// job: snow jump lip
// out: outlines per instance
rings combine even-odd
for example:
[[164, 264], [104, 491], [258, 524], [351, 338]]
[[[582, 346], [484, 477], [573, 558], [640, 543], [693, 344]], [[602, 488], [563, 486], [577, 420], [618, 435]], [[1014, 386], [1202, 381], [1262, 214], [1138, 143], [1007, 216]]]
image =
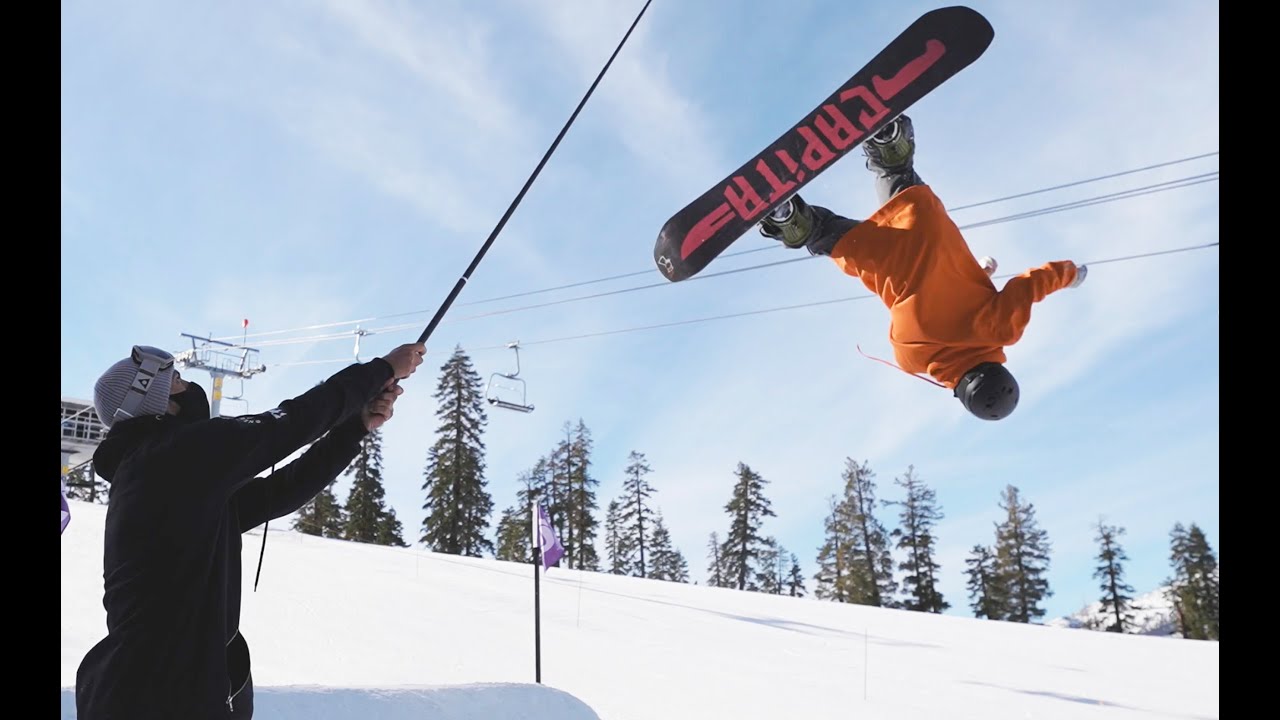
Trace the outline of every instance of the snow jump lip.
[[[276, 720], [457, 720], [600, 720], [598, 714], [582, 701], [567, 692], [540, 684], [526, 683], [473, 683], [475, 684], [378, 687], [290, 686], [260, 686], [254, 690], [254, 716]], [[74, 720], [76, 716], [74, 689], [62, 688], [62, 720]]]

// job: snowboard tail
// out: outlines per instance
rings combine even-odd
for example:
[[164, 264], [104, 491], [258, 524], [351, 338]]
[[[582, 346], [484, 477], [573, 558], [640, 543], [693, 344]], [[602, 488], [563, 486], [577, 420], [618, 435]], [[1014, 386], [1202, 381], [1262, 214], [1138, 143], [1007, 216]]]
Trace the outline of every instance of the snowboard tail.
[[916, 20], [848, 81], [769, 146], [671, 217], [660, 231], [654, 250], [655, 263], [669, 281], [679, 281], [695, 275], [771, 211], [826, 169], [983, 54], [994, 37], [994, 29], [983, 16], [970, 8], [958, 6], [929, 11]]

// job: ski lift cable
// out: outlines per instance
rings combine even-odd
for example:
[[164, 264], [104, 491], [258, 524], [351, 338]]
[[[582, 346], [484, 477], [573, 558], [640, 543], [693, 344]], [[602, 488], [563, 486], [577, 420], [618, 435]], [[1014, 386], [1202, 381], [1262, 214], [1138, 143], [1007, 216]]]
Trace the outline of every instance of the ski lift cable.
[[[953, 212], [1100, 181], [1183, 163], [1218, 155], [1219, 151], [1205, 153], [1084, 179], [997, 198], [949, 208], [948, 212]], [[651, 274], [654, 269], [647, 269], [500, 296], [459, 303], [458, 306], [475, 305], [522, 297]], [[430, 311], [423, 309], [362, 318], [358, 319], [308, 325], [290, 329], [274, 330], [242, 335], [242, 343], [249, 337], [263, 337], [352, 325], [414, 315], [420, 315]], [[776, 243], [765, 246], [721, 254], [722, 258], [746, 255], [780, 248]], [[233, 336], [225, 336], [219, 340], [233, 339]]]
[[[1101, 195], [1072, 202], [958, 226], [962, 230], [975, 229], [1017, 220], [1021, 220], [1173, 190], [1218, 180], [1218, 172], [1214, 172]], [[669, 281], [658, 282], [539, 303], [524, 305], [454, 318], [442, 324], [464, 322], [489, 317], [618, 295], [643, 290], [674, 286]], [[815, 259], [819, 257], [806, 254], [775, 261], [697, 275], [687, 280], [682, 284]], [[330, 334], [258, 343], [259, 346], [293, 344], [349, 337], [349, 333]], [[393, 332], [417, 325], [410, 323], [377, 328], [377, 332]]]
[[[1162, 192], [1218, 180], [1217, 172], [1102, 195], [1073, 202], [960, 226], [960, 229], [972, 229], [1059, 212]], [[667, 282], [660, 282], [535, 304], [516, 307], [452, 319], [453, 323], [584, 300], [673, 285]], [[694, 276], [690, 281], [728, 275], [813, 259], [817, 256], [802, 255], [798, 257]], [[350, 331], [298, 338], [292, 338], [258, 343], [258, 347], [287, 345], [337, 339], [350, 337]], [[368, 332], [394, 332], [416, 326], [415, 322], [377, 328]]]
[[[874, 294], [866, 293], [861, 295], [739, 312], [660, 323], [607, 330], [568, 336], [523, 342], [524, 345], [542, 345], [657, 329], [674, 327], [820, 306], [876, 298]], [[1092, 266], [1130, 261], [1211, 248], [1219, 246], [1219, 241], [1207, 243], [1089, 261], [1083, 264]], [[340, 359], [274, 363], [271, 367], [282, 367], [349, 362], [345, 357]], [[496, 350], [508, 348], [509, 344], [472, 347], [471, 352]], [[995, 275], [996, 279], [1012, 277], [1014, 274]]]

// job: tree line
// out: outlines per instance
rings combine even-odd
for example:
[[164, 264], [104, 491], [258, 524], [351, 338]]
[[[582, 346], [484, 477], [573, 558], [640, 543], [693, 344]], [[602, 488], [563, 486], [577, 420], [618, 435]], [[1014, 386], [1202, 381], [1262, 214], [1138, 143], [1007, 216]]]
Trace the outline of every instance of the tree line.
[[[566, 552], [559, 564], [570, 568], [685, 583], [690, 582], [688, 561], [673, 542], [649, 477], [653, 471], [643, 453], [631, 450], [618, 496], [608, 500], [601, 527], [591, 432], [582, 419], [564, 425], [557, 443], [519, 475], [515, 500], [501, 512], [490, 535], [494, 503], [486, 479], [484, 432], [487, 420], [484, 384], [460, 346], [444, 364], [433, 396], [438, 402], [435, 440], [428, 450], [421, 488], [424, 498], [417, 543], [436, 552], [523, 562], [531, 561], [531, 513], [536, 503], [545, 506]], [[709, 534], [705, 583], [711, 586], [802, 597], [810, 592], [817, 599], [941, 614], [953, 606], [939, 588], [937, 523], [945, 517], [936, 495], [911, 466], [894, 481], [897, 499], [880, 500], [875, 473], [868, 463], [846, 458], [838, 491], [830, 496], [814, 575], [805, 577], [796, 554], [764, 529], [766, 518], [775, 516], [766, 492], [768, 481], [744, 462], [738, 463], [725, 509], [727, 525]], [[995, 523], [989, 542], [973, 544], [964, 563], [968, 607], [977, 618], [1031, 623], [1045, 616], [1044, 601], [1053, 594], [1047, 579], [1052, 548], [1046, 531], [1038, 525], [1034, 506], [1011, 484], [1000, 493], [1001, 520]], [[382, 433], [377, 430], [364, 438], [359, 454], [343, 474], [352, 480], [345, 502], [339, 503], [331, 485], [306, 504], [293, 519], [293, 528], [306, 534], [407, 548], [401, 523], [385, 500], [382, 470]], [[1177, 523], [1170, 534], [1171, 577], [1165, 583], [1178, 634], [1188, 638], [1218, 640], [1218, 560], [1201, 529]], [[1127, 633], [1135, 630], [1133, 589], [1125, 580], [1124, 528], [1099, 521], [1094, 526], [1101, 621], [1096, 629]], [[68, 497], [106, 503], [107, 489], [88, 463], [67, 476]], [[891, 532], [883, 523], [883, 510], [893, 508], [897, 523]]]

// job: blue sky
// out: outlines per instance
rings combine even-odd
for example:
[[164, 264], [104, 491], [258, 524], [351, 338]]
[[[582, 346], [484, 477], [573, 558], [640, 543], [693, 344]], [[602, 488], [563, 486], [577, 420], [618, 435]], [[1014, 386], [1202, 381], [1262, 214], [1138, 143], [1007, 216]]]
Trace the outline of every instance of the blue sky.
[[[812, 572], [828, 496], [838, 491], [845, 457], [870, 462], [885, 500], [898, 498], [891, 480], [911, 466], [939, 493], [944, 593], [957, 613], [967, 613], [961, 563], [971, 545], [991, 542], [1001, 489], [1013, 483], [1035, 507], [1053, 545], [1049, 616], [1068, 613], [1095, 599], [1093, 524], [1099, 517], [1128, 528], [1129, 580], [1141, 593], [1168, 577], [1168, 533], [1175, 522], [1198, 523], [1219, 549], [1218, 248], [1096, 265], [1082, 288], [1053, 295], [1036, 307], [1025, 338], [1007, 351], [1024, 396], [1016, 415], [993, 425], [970, 419], [951, 395], [858, 355], [890, 356], [885, 309], [874, 299], [552, 343], [559, 338], [862, 295], [866, 289], [822, 259], [540, 308], [514, 308], [662, 281], [650, 258], [656, 232], [672, 213], [788, 128], [930, 5], [916, 2], [674, 3], [657, 0], [431, 340], [425, 370], [409, 382], [385, 435], [387, 495], [411, 538], [418, 534], [426, 449], [433, 440], [436, 371], [457, 344], [468, 350], [484, 378], [513, 366], [506, 343], [518, 339], [533, 414], [489, 411], [487, 477], [499, 511], [513, 500], [516, 476], [555, 444], [564, 422], [583, 419], [593, 433], [601, 507], [618, 492], [629, 450], [647, 454], [657, 501], [697, 579], [703, 577], [707, 536], [728, 526], [723, 510], [739, 460], [765, 476], [777, 515], [765, 525]], [[267, 371], [244, 383], [244, 401], [225, 403], [224, 413], [258, 412], [304, 391], [352, 359], [356, 326], [363, 328], [362, 359], [416, 339], [501, 216], [640, 9], [642, 2], [341, 2], [193, 5], [140, 1], [62, 4], [62, 395], [89, 398], [96, 375], [136, 343], [189, 348], [181, 333], [238, 339], [243, 317]], [[1218, 7], [1200, 2], [1089, 3], [974, 2], [996, 29], [986, 55], [913, 108], [920, 173], [950, 208], [1218, 150]], [[1057, 258], [1090, 262], [1218, 241], [1217, 181], [966, 231], [976, 255], [994, 255], [1004, 275]], [[1215, 156], [954, 213], [961, 225], [1218, 170]], [[855, 156], [808, 184], [805, 198], [857, 218], [876, 210], [870, 176]], [[634, 277], [492, 303], [476, 301], [648, 269]], [[771, 248], [715, 261], [715, 271], [795, 257]], [[765, 240], [748, 235], [730, 250], [766, 248]]]

